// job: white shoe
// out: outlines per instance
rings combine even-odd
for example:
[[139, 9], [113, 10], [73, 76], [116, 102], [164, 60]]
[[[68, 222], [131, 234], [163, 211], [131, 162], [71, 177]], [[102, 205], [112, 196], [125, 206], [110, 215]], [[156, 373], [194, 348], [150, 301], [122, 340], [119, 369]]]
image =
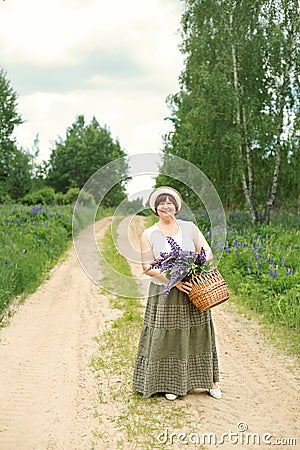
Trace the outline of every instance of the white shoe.
[[219, 386], [218, 388], [210, 389], [209, 392], [209, 396], [210, 394], [213, 398], [217, 399], [221, 399], [222, 397], [221, 389]]
[[170, 393], [166, 393], [165, 395], [166, 399], [170, 400], [171, 401], [176, 400], [178, 396], [174, 394]]

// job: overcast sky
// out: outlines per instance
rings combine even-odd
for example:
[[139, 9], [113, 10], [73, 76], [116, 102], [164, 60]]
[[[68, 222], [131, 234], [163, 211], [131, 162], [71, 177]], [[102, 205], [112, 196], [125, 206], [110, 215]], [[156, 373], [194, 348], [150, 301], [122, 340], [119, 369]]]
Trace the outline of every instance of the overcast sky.
[[53, 142], [60, 136], [64, 138], [66, 128], [72, 124], [78, 114], [83, 114], [89, 123], [94, 114], [101, 126], [108, 125], [114, 138], [118, 138], [123, 149], [129, 154], [160, 152], [162, 145], [162, 135], [172, 124], [164, 119], [170, 114], [165, 102], [167, 96], [178, 91], [178, 78], [183, 66], [183, 58], [179, 50], [180, 38], [179, 30], [183, 3], [179, 0], [93, 0], [2, 0], [0, 4], [0, 32], [1, 64], [18, 95], [18, 106], [24, 122], [16, 131], [18, 144], [31, 149], [35, 135], [39, 133], [41, 159], [48, 159]]

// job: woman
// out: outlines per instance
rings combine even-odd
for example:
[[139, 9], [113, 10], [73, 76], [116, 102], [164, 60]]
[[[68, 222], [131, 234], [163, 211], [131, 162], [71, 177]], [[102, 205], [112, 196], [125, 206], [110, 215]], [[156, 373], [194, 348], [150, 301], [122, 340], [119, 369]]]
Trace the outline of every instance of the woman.
[[[187, 295], [191, 288], [191, 282], [180, 282], [172, 289], [165, 300], [162, 296], [163, 287], [168, 281], [164, 274], [155, 268], [146, 272], [152, 278], [138, 350], [135, 363], [133, 379], [133, 388], [147, 398], [156, 393], [164, 393], [168, 400], [175, 400], [178, 396], [186, 395], [188, 391], [197, 388], [207, 389], [213, 398], [221, 398], [221, 391], [217, 384], [219, 379], [218, 360], [213, 323], [210, 310], [201, 312], [194, 306]], [[170, 236], [185, 250], [198, 251], [203, 247], [206, 252], [208, 261], [212, 259], [212, 252], [202, 233], [192, 222], [178, 220], [174, 217], [180, 210], [182, 206], [182, 198], [178, 191], [165, 185], [154, 190], [150, 195], [148, 203], [150, 208], [159, 218], [158, 222], [144, 231], [141, 237], [142, 266], [144, 270], [149, 269], [149, 263], [159, 256], [161, 251], [171, 251], [166, 237]]]

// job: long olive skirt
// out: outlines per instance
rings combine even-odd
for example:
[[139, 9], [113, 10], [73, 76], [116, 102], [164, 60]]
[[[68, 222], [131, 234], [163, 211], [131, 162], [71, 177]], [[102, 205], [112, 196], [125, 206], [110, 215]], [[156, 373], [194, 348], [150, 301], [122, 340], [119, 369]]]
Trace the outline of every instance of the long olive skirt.
[[149, 288], [149, 294], [135, 364], [133, 378], [133, 389], [142, 394], [147, 399], [156, 393], [173, 393], [181, 396], [187, 394], [189, 390], [198, 388], [205, 389], [211, 389], [213, 382], [219, 381], [218, 355], [216, 349], [214, 327], [210, 310], [201, 312], [192, 304], [187, 295], [174, 287], [166, 299], [162, 299], [162, 287], [152, 282]]

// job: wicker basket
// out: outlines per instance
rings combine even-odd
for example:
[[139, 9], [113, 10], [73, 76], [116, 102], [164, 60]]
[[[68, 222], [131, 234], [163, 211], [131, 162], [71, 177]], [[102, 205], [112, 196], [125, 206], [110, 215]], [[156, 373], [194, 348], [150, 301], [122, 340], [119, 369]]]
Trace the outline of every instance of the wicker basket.
[[228, 289], [226, 283], [224, 279], [220, 273], [216, 268], [212, 268], [206, 273], [200, 273], [195, 275], [190, 281], [192, 282], [193, 286], [192, 290], [189, 293], [189, 297], [193, 304], [201, 311], [205, 311], [226, 301], [229, 297]]

